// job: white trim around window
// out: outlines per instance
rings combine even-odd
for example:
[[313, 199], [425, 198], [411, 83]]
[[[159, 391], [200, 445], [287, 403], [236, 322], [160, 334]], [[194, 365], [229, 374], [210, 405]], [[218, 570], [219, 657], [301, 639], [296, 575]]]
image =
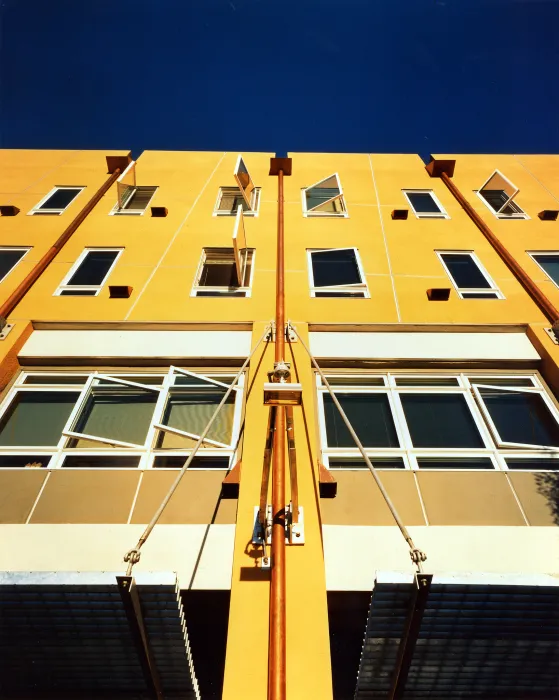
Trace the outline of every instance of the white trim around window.
[[[97, 296], [103, 287], [123, 252], [125, 248], [86, 248], [80, 255], [70, 270], [66, 275], [52, 296], [73, 296], [69, 294], [63, 294], [64, 291], [79, 292], [74, 296]], [[97, 252], [112, 252], [116, 253], [114, 260], [100, 283], [96, 285], [87, 285], [69, 284], [70, 280], [78, 270], [89, 254]]]
[[1, 278], [0, 277], [0, 282], [3, 282], [10, 274], [19, 264], [24, 258], [31, 249], [31, 247], [22, 247], [2, 246], [0, 249], [0, 255], [4, 252], [24, 252], [19, 258]]
[[[309, 285], [311, 297], [322, 297], [327, 297], [331, 291], [331, 297], [366, 298], [370, 298], [370, 294], [368, 288], [364, 271], [360, 258], [358, 249], [354, 247], [349, 247], [345, 248], [315, 249], [307, 249], [307, 258]], [[359, 283], [343, 285], [315, 286], [312, 255], [316, 253], [323, 253], [341, 251], [349, 251], [353, 251], [357, 267], [361, 280]]]
[[[224, 264], [231, 265], [235, 265], [235, 255], [234, 248], [227, 248], [207, 247], [202, 250], [202, 254], [199, 262], [190, 296], [202, 298], [219, 297], [230, 297], [247, 298], [251, 297], [255, 265], [256, 250], [252, 248], [245, 249], [246, 260], [245, 267], [245, 279], [245, 285], [236, 287], [224, 286], [217, 286], [201, 285], [200, 282], [209, 255], [213, 257], [215, 264], [222, 264], [217, 261], [221, 254]], [[250, 270], [247, 276], [247, 266]]]
[[[143, 216], [146, 212], [154, 197], [158, 189], [158, 186], [137, 186], [132, 188], [124, 203], [124, 205], [121, 209], [117, 198], [117, 201], [109, 213], [110, 216], [120, 215], [131, 216]], [[127, 209], [126, 206], [139, 190], [148, 190], [152, 190], [151, 196], [147, 199], [144, 209]]]
[[[331, 175], [317, 182], [310, 186], [301, 189], [302, 209], [304, 217], [320, 217], [343, 218], [349, 218], [349, 214], [346, 205], [344, 193], [339, 174], [336, 172]], [[316, 205], [309, 210], [307, 202], [307, 193], [311, 190], [332, 178], [336, 178], [338, 193], [330, 198]], [[340, 211], [321, 211], [320, 208], [327, 204], [335, 202], [333, 201], [338, 201], [340, 205]]]
[[[28, 213], [28, 215], [60, 215], [66, 210], [85, 189], [85, 186], [55, 186], [52, 190], [35, 205]], [[77, 192], [70, 202], [63, 208], [45, 208], [41, 209], [41, 206], [46, 202], [59, 190], [78, 190]]]
[[526, 251], [529, 256], [531, 257], [534, 262], [543, 272], [546, 276], [555, 286], [559, 288], [559, 282], [554, 279], [545, 269], [540, 263], [535, 256], [542, 257], [553, 256], [559, 258], [559, 251]]
[[[219, 209], [223, 196], [229, 194], [239, 198], [245, 202], [242, 192], [239, 186], [220, 186], [214, 206], [213, 213], [213, 217], [224, 216], [237, 216], [238, 206], [232, 206], [231, 210], [227, 209]], [[243, 216], [258, 217], [261, 195], [261, 187], [254, 187], [251, 194], [252, 209], [243, 209]]]
[[[427, 218], [431, 219], [435, 218], [444, 219], [450, 219], [450, 217], [433, 190], [423, 189], [408, 189], [406, 190], [402, 190], [402, 192], [412, 210], [417, 218]], [[432, 199], [440, 211], [438, 212], [420, 212], [416, 211], [408, 195], [409, 194], [425, 194], [430, 195]]]
[[[474, 252], [472, 251], [442, 250], [444, 251], [435, 251], [441, 263], [453, 286], [461, 299], [478, 299], [482, 298], [503, 300], [505, 297], [495, 283]], [[490, 286], [477, 288], [460, 288], [456, 283], [442, 256], [444, 255], [469, 255], [477, 267], [479, 271], [486, 280]]]

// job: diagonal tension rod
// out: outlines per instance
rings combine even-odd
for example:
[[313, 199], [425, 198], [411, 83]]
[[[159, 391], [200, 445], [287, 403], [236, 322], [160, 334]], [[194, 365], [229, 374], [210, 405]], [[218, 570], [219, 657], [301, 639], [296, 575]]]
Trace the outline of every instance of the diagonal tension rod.
[[419, 573], [423, 573], [422, 562], [427, 560], [426, 554], [415, 546], [410, 534], [400, 517], [395, 506], [389, 496], [380, 479], [374, 466], [366, 453], [364, 448], [336, 396], [329, 384], [322, 370], [308, 347], [299, 334], [295, 326], [288, 321], [287, 323], [288, 329], [292, 329], [301, 343], [308, 355], [312, 363], [321, 377], [323, 383], [328, 391], [342, 418], [370, 471], [387, 505], [410, 549], [410, 556], [412, 561], [416, 566]]

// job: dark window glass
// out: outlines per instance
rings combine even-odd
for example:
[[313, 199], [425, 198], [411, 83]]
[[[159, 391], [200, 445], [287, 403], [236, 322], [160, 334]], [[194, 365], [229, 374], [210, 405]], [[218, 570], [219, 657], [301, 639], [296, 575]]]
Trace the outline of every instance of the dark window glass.
[[534, 445], [555, 446], [559, 447], [559, 426], [542, 398], [539, 394], [522, 392], [492, 390], [480, 388], [480, 393], [503, 442], [507, 442]]
[[341, 286], [351, 284], [358, 284], [362, 282], [356, 258], [355, 250], [336, 250], [313, 252], [311, 256], [312, 260], [314, 287], [335, 286]]
[[0, 281], [4, 278], [24, 255], [28, 251], [20, 250], [0, 250]]
[[0, 468], [43, 468], [47, 467], [51, 459], [51, 455], [39, 455], [35, 454], [29, 455], [12, 455], [6, 454], [4, 455], [0, 455]]
[[70, 188], [66, 189], [57, 189], [38, 209], [65, 209], [73, 200], [77, 196], [81, 190], [80, 188]]
[[475, 448], [484, 446], [482, 440], [464, 396], [460, 394], [405, 394], [401, 393], [400, 397], [414, 447], [423, 448]]
[[364, 292], [336, 292], [332, 291], [328, 292], [319, 292], [315, 292], [315, 297], [326, 297], [330, 298], [337, 297], [362, 298], [366, 297], [365, 296]]
[[237, 213], [238, 205], [242, 206], [243, 211], [251, 211], [251, 209], [246, 202], [239, 188], [232, 187], [230, 188], [222, 188], [222, 193], [218, 208], [219, 211], [226, 211], [234, 215]]
[[61, 438], [61, 433], [72, 410], [79, 396], [79, 392], [30, 391], [18, 393], [13, 400], [3, 417], [0, 424], [0, 445], [5, 446], [29, 445], [55, 446]]
[[469, 292], [468, 292], [463, 292], [461, 296], [465, 299], [499, 299], [498, 294], [494, 293]]
[[507, 459], [506, 463], [509, 469], [530, 470], [559, 470], [559, 459], [540, 459], [528, 457], [526, 458], [521, 458]]
[[210, 262], [205, 262], [199, 282], [199, 286], [220, 287], [238, 287], [239, 285], [235, 262], [233, 260], [231, 263], [227, 262], [216, 263]]
[[[191, 463], [190, 468], [197, 469], [218, 469], [227, 470], [229, 466], [229, 457], [195, 457]], [[183, 467], [189, 455], [171, 456], [164, 456], [156, 456], [153, 463], [153, 468], [168, 468], [179, 469]]]
[[138, 468], [141, 457], [131, 456], [92, 455], [91, 455], [70, 455], [65, 458], [62, 467], [67, 468]]
[[534, 383], [531, 378], [523, 377], [508, 377], [480, 376], [474, 377], [470, 376], [469, 379], [472, 384], [478, 384], [493, 385], [509, 387], [534, 387]]
[[[307, 211], [315, 208], [322, 204], [327, 202], [340, 194], [339, 187], [325, 188], [316, 187], [306, 192], [307, 206]], [[342, 209], [336, 207], [333, 201], [328, 209], [334, 212]]]
[[450, 274], [458, 288], [464, 289], [471, 288], [490, 288], [491, 286], [482, 273], [473, 259], [469, 254], [442, 254], [441, 257], [448, 269]]
[[242, 291], [236, 292], [232, 292], [224, 291], [226, 292], [216, 291], [197, 291], [196, 294], [197, 297], [243, 297], [243, 298], [247, 296], [246, 292]]
[[156, 190], [158, 188], [151, 186], [141, 186], [135, 188], [133, 194], [124, 205], [124, 209], [134, 211], [144, 211]]
[[500, 211], [501, 208], [509, 198], [509, 195], [503, 190], [481, 190], [480, 195], [484, 198], [494, 211], [499, 213], [501, 215], [505, 215], [510, 216], [514, 214], [523, 213], [521, 208], [512, 201], [511, 201]]
[[[329, 457], [329, 469], [368, 469], [368, 467], [364, 460], [360, 458], [347, 458]], [[405, 468], [404, 460], [400, 457], [380, 457], [372, 456], [370, 457], [373, 467], [380, 469], [393, 469], [391, 468], [401, 469]]]
[[559, 254], [552, 255], [533, 255], [534, 258], [554, 282], [559, 285]]
[[[226, 391], [217, 386], [212, 390], [206, 390], [202, 392], [196, 389], [173, 389], [169, 396], [161, 424], [198, 436], [202, 433]], [[226, 445], [230, 444], [232, 435], [235, 407], [235, 398], [234, 394], [230, 394], [207, 435], [209, 439]], [[183, 441], [180, 435], [178, 440], [170, 433], [165, 433], [160, 446], [166, 448], [181, 448]]]
[[442, 213], [441, 210], [430, 193], [416, 193], [408, 192], [407, 195], [416, 213]]
[[459, 383], [457, 377], [404, 377], [402, 378], [396, 378], [396, 385], [399, 386], [409, 387], [426, 386], [458, 386]]
[[99, 285], [102, 283], [115, 260], [119, 251], [88, 251], [86, 256], [70, 279], [67, 284], [76, 286]]
[[[336, 393], [336, 396], [364, 447], [373, 448], [400, 447], [387, 395], [383, 394], [360, 394]], [[337, 408], [334, 404], [330, 395], [324, 395], [324, 404], [328, 447], [355, 447], [355, 443], [343, 421]]]
[[83, 385], [88, 377], [86, 376], [72, 376], [56, 375], [31, 375], [26, 377], [23, 383], [28, 384], [42, 385], [47, 384], [53, 385], [64, 384]]
[[417, 461], [419, 468], [432, 469], [442, 469], [446, 470], [457, 469], [490, 469], [494, 470], [494, 463], [488, 458], [452, 459], [454, 458], [423, 458], [419, 457]]
[[77, 290], [70, 289], [66, 289], [60, 291], [59, 296], [96, 296], [96, 290], [83, 290], [75, 289]]

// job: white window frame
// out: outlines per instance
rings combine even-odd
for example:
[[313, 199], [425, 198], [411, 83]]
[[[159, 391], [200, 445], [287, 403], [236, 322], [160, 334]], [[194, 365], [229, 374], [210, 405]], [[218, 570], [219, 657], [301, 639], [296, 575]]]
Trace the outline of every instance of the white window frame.
[[[437, 250], [435, 252], [438, 257], [441, 264], [453, 286], [461, 299], [472, 300], [468, 294], [484, 294], [488, 299], [493, 300], [497, 299], [502, 300], [506, 298], [493, 280], [474, 252], [467, 250], [463, 251], [455, 250]], [[490, 288], [462, 288], [458, 287], [450, 271], [447, 267], [442, 255], [469, 255], [477, 266], [479, 270], [490, 285]], [[480, 300], [480, 298], [475, 298], [474, 300]]]
[[[245, 268], [250, 259], [250, 277], [248, 286], [231, 287], [217, 286], [216, 287], [198, 285], [206, 262], [206, 251], [215, 248], [220, 248], [217, 246], [209, 246], [202, 249], [201, 257], [199, 262], [190, 296], [192, 297], [211, 298], [200, 296], [198, 292], [213, 292], [225, 295], [230, 295], [231, 293], [244, 292], [244, 296], [239, 295], [229, 298], [250, 298], [252, 294], [252, 288], [255, 266], [256, 250], [253, 248], [246, 248], [246, 257]], [[234, 258], [234, 250], [232, 246], [230, 249]], [[233, 258], [233, 265], [235, 261]]]
[[[49, 458], [48, 466], [40, 468], [50, 470], [63, 468], [64, 460], [69, 456], [86, 456], [91, 455], [112, 457], [137, 456], [139, 460], [138, 469], [151, 469], [156, 456], [183, 456], [185, 461], [192, 452], [192, 448], [161, 448], [156, 445], [162, 429], [168, 432], [177, 432], [162, 425], [156, 427], [157, 421], [162, 415], [169, 395], [177, 375], [190, 375], [216, 385], [229, 388], [228, 384], [219, 381], [222, 376], [232, 381], [237, 371], [212, 371], [210, 376], [171, 366], [167, 372], [147, 371], [131, 371], [108, 373], [99, 371], [81, 372], [74, 370], [70, 372], [39, 372], [25, 371], [21, 373], [0, 405], [0, 420], [9, 409], [18, 394], [31, 392], [62, 393], [77, 393], [77, 398], [56, 445], [0, 447], [0, 455], [24, 456]], [[118, 385], [127, 385], [145, 390], [159, 392], [150, 423], [144, 445], [134, 445], [104, 438], [75, 432], [71, 430], [85, 405], [94, 381], [100, 379], [107, 380]], [[231, 443], [224, 447], [217, 447], [215, 441], [198, 453], [196, 457], [223, 457], [229, 460], [228, 470], [237, 462], [244, 405], [245, 377], [243, 373], [233, 391], [235, 398]], [[26, 379], [31, 376], [53, 377], [53, 384], [25, 384]], [[99, 447], [69, 447], [68, 442], [73, 439], [83, 439], [97, 443]], [[126, 378], [130, 377], [136, 379], [141, 376], [162, 378], [161, 384], [146, 384]], [[57, 377], [76, 376], [76, 384], [56, 384]], [[90, 467], [93, 471], [122, 469], [129, 471], [136, 467]], [[216, 469], [199, 466], [192, 469], [203, 471]], [[18, 470], [25, 467], [3, 467], [7, 470]], [[166, 469], [177, 471], [173, 466]], [[179, 385], [184, 389], [190, 385]], [[84, 471], [83, 467], [75, 468]]]
[[[433, 190], [425, 189], [409, 189], [405, 190], [401, 190], [407, 201], [410, 208], [418, 219], [427, 218], [431, 219], [435, 218], [440, 219], [450, 219], [450, 217]], [[413, 206], [412, 202], [407, 194], [429, 194], [435, 203], [440, 208], [440, 213], [427, 213], [417, 212]]]
[[[541, 469], [514, 469], [510, 471], [558, 471], [544, 468], [547, 461], [559, 462], [559, 447], [550, 447], [498, 442], [499, 438], [488, 412], [479, 401], [479, 392], [475, 388], [487, 386], [493, 389], [532, 393], [540, 395], [559, 425], [559, 410], [536, 373], [512, 374], [506, 371], [482, 372], [478, 371], [454, 372], [444, 371], [427, 374], [409, 372], [359, 373], [338, 374], [334, 371], [326, 373], [327, 379], [341, 380], [345, 377], [351, 377], [352, 381], [346, 385], [341, 382], [332, 387], [334, 393], [351, 394], [387, 394], [400, 447], [396, 448], [364, 448], [374, 466], [376, 458], [402, 458], [406, 469], [425, 471], [489, 471], [485, 466], [478, 469], [460, 468], [458, 460], [488, 459], [493, 466], [490, 470], [508, 471], [507, 460], [536, 458], [542, 465]], [[464, 397], [483, 445], [475, 448], [449, 448], [439, 449], [414, 447], [408, 427], [400, 398], [401, 394], [459, 394]], [[330, 469], [330, 458], [346, 458], [360, 460], [361, 456], [357, 447], [347, 448], [336, 448], [327, 446], [326, 418], [323, 397], [330, 393], [322, 383], [320, 375], [315, 372], [318, 397], [317, 410], [318, 431], [323, 464]], [[418, 379], [452, 377], [457, 379], [457, 386], [425, 386], [405, 387], [397, 385], [396, 380], [406, 378]], [[457, 466], [444, 469], [433, 467], [419, 467], [417, 462], [422, 459], [457, 460]], [[530, 379], [532, 387], [507, 387], [497, 384], [502, 379]], [[354, 382], [359, 378], [363, 380], [384, 377], [384, 386], [359, 385]], [[364, 467], [333, 467], [342, 470], [363, 470], [368, 468]], [[379, 466], [380, 469], [395, 469]]]
[[533, 261], [542, 271], [551, 282], [559, 289], [559, 283], [556, 282], [542, 266], [536, 258], [535, 256], [545, 257], [548, 256], [559, 256], [559, 250], [555, 251], [527, 251], [527, 253]]
[[[479, 189], [474, 191], [477, 196], [495, 217], [501, 219], [531, 219], [514, 200], [520, 190], [499, 170], [496, 168], [485, 182]], [[485, 187], [496, 174], [505, 180], [515, 192], [501, 207], [497, 212], [483, 196], [481, 193]], [[501, 212], [508, 204], [521, 210], [512, 214], [505, 214]]]
[[4, 276], [0, 278], [0, 283], [4, 281], [22, 261], [30, 250], [32, 249], [32, 247], [4, 246], [0, 246], [0, 254], [4, 251], [24, 251], [24, 253], [14, 265], [8, 270]]
[[[237, 216], [237, 209], [233, 210], [220, 210], [219, 208], [224, 192], [228, 190], [238, 190], [241, 197], [243, 196], [241, 188], [237, 185], [233, 185], [229, 186], [223, 186], [219, 187], [217, 198], [214, 206], [213, 213], [213, 217], [226, 216], [230, 217]], [[261, 195], [261, 187], [254, 187], [251, 197], [251, 210], [243, 210], [243, 216], [258, 217], [259, 215], [259, 211]]]
[[[360, 257], [359, 250], [355, 247], [348, 246], [348, 247], [333, 248], [307, 249], [307, 256], [308, 276], [310, 292], [311, 297], [316, 298], [316, 292], [341, 292], [348, 291], [347, 298], [356, 299], [370, 298], [370, 295], [364, 271]], [[333, 285], [326, 287], [316, 287], [314, 283], [314, 277], [312, 259], [312, 254], [323, 252], [345, 251], [350, 250], [354, 251], [356, 262], [362, 282], [353, 284], [343, 285]], [[354, 291], [362, 291], [364, 296], [356, 297], [350, 293]]]
[[[55, 291], [53, 296], [73, 296], [60, 294], [65, 290], [84, 291], [95, 291], [95, 294], [87, 295], [91, 297], [98, 296], [118, 261], [124, 251], [124, 248], [90, 248], [84, 249], [70, 270]], [[82, 264], [89, 252], [117, 252], [115, 259], [102, 281], [99, 285], [70, 285], [69, 281]], [[85, 295], [81, 298], [87, 298]]]
[[[28, 213], [28, 215], [44, 214], [51, 215], [60, 215], [65, 212], [67, 208], [71, 206], [86, 188], [85, 186], [56, 186], [52, 188], [50, 192], [39, 201]], [[79, 190], [70, 203], [63, 209], [40, 209], [41, 205], [47, 201], [57, 190], [68, 190], [66, 189]]]
[[[307, 187], [301, 189], [302, 212], [304, 217], [319, 217], [342, 218], [349, 218], [349, 215], [339, 174], [336, 172]], [[321, 206], [337, 199], [341, 202], [342, 208], [342, 212], [330, 212], [316, 211], [316, 207], [309, 210], [307, 207], [307, 200], [306, 193], [332, 177], [335, 177], [338, 185], [339, 194], [324, 202], [316, 206]]]
[[[154, 187], [154, 190], [144, 209], [142, 210], [135, 209], [133, 210], [129, 210], [124, 208], [120, 208], [118, 200], [117, 201], [109, 213], [110, 216], [118, 215], [135, 216], [144, 216], [150, 205], [159, 187], [155, 186], [148, 186], [150, 187]], [[133, 190], [125, 201], [125, 205], [127, 204], [135, 193], [136, 189], [143, 187], [149, 187], [146, 185], [144, 186], [138, 186]]]

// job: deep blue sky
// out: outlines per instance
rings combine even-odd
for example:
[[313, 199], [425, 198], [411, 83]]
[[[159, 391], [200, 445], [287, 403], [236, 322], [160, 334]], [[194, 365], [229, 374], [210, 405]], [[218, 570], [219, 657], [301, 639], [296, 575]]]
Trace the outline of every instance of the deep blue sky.
[[98, 148], [165, 149], [255, 151], [406, 152], [559, 152], [559, 0], [218, 0], [0, 0], [0, 148]]

